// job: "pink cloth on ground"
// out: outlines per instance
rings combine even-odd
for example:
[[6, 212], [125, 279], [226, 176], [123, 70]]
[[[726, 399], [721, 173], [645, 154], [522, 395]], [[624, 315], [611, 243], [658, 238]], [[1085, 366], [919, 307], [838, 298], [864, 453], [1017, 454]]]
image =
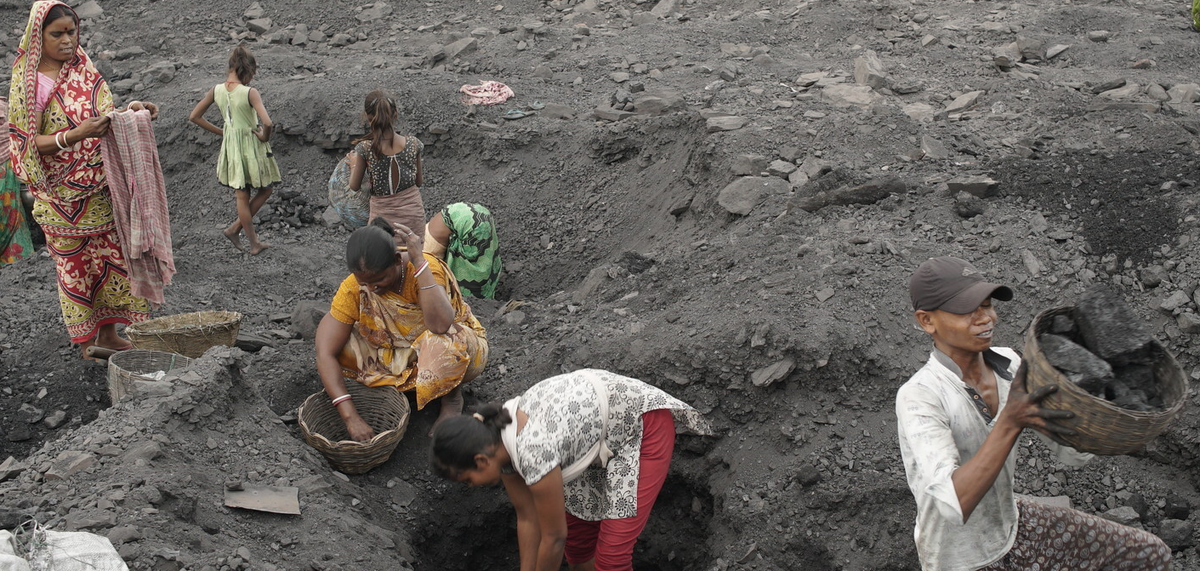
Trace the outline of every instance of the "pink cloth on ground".
[[171, 283], [175, 270], [165, 187], [149, 112], [144, 111], [109, 112], [111, 121], [109, 132], [101, 139], [101, 148], [116, 227], [129, 268], [132, 295], [146, 298], [155, 308], [164, 302], [163, 288]]
[[464, 93], [463, 102], [469, 105], [492, 105], [502, 103], [515, 95], [512, 89], [502, 83], [488, 80], [478, 85], [464, 85], [460, 87], [460, 92]]

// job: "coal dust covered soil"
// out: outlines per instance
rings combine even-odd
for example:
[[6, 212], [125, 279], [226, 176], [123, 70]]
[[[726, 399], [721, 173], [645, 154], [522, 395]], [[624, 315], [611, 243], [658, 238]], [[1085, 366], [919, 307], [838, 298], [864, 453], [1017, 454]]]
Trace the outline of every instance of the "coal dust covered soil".
[[[346, 273], [343, 256], [348, 231], [326, 201], [328, 175], [362, 130], [359, 117], [365, 92], [385, 87], [400, 107], [398, 129], [423, 140], [426, 214], [458, 200], [484, 203], [497, 218], [505, 267], [499, 299], [470, 301], [488, 331], [491, 353], [486, 373], [466, 386], [468, 406], [509, 398], [547, 376], [582, 367], [604, 368], [647, 381], [692, 404], [715, 424], [715, 437], [680, 436], [669, 477], [634, 555], [637, 570], [916, 570], [914, 510], [896, 443], [894, 392], [928, 358], [929, 339], [912, 325], [907, 276], [928, 256], [959, 255], [1017, 294], [1000, 305], [996, 344], [1021, 349], [1023, 331], [1037, 311], [1067, 304], [1098, 282], [1114, 288], [1187, 373], [1186, 405], [1165, 433], [1134, 454], [1098, 458], [1083, 468], [1062, 467], [1031, 434], [1017, 446], [1019, 493], [1067, 500], [1076, 508], [1146, 529], [1173, 547], [1176, 569], [1199, 569], [1200, 480], [1200, 318], [1198, 34], [1189, 29], [1186, 3], [1159, 0], [1061, 3], [893, 0], [865, 3], [801, 0], [519, 0], [367, 3], [339, 0], [81, 3], [83, 42], [121, 101], [146, 100], [161, 106], [155, 130], [168, 191], [177, 274], [156, 316], [213, 309], [242, 312], [241, 331], [261, 339], [262, 348], [214, 349], [165, 390], [110, 403], [106, 368], [80, 360], [61, 323], [52, 261], [45, 251], [0, 271], [0, 527], [10, 529], [30, 517], [51, 528], [104, 534], [134, 570], [512, 569], [517, 566], [515, 516], [501, 488], [470, 489], [429, 472], [427, 434], [438, 404], [415, 413], [391, 459], [364, 476], [336, 473], [301, 437], [295, 409], [319, 388], [311, 330]], [[259, 60], [255, 85], [278, 128], [271, 142], [285, 179], [257, 217], [268, 251], [252, 257], [233, 250], [218, 232], [234, 218], [234, 195], [213, 176], [219, 139], [186, 121], [189, 110], [225, 73], [229, 51], [244, 40]], [[222, 494], [230, 484], [298, 487], [300, 517], [226, 508]], [[0, 46], [12, 58], [27, 18], [26, 2], [0, 2]], [[499, 105], [464, 106], [458, 88], [487, 80], [503, 81], [517, 95]]]

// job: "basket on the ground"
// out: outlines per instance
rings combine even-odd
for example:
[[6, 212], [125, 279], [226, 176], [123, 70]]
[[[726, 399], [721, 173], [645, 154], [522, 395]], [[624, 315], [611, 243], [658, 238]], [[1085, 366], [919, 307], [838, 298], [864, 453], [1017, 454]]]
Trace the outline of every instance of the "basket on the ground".
[[204, 311], [166, 316], [130, 325], [125, 330], [135, 348], [173, 352], [192, 358], [199, 357], [208, 349], [214, 346], [222, 345], [231, 347], [235, 344], [242, 316], [240, 313], [228, 311]]
[[1034, 319], [1025, 336], [1026, 387], [1030, 393], [1045, 385], [1058, 385], [1058, 390], [1042, 400], [1042, 407], [1057, 410], [1068, 410], [1076, 414], [1074, 418], [1055, 421], [1061, 425], [1078, 432], [1071, 436], [1054, 435], [1053, 439], [1081, 451], [1105, 455], [1126, 454], [1140, 449], [1163, 431], [1183, 406], [1187, 390], [1187, 380], [1183, 370], [1173, 356], [1154, 340], [1156, 360], [1152, 366], [1163, 403], [1161, 411], [1141, 412], [1122, 408], [1102, 398], [1092, 395], [1069, 380], [1049, 362], [1039, 347], [1038, 336], [1049, 331], [1054, 317], [1058, 315], [1071, 315], [1073, 307], [1058, 307], [1041, 312]]
[[386, 461], [390, 456], [404, 435], [410, 416], [410, 408], [407, 398], [394, 387], [388, 386], [370, 388], [348, 378], [346, 384], [356, 410], [363, 419], [377, 434], [368, 442], [359, 442], [351, 440], [344, 422], [325, 392], [318, 392], [307, 398], [298, 410], [298, 420], [305, 442], [323, 454], [332, 467], [344, 473], [353, 474], [363, 473]]
[[152, 350], [130, 349], [116, 353], [108, 358], [108, 385], [111, 402], [116, 404], [132, 391], [135, 380], [152, 381], [158, 380], [148, 375], [161, 371], [165, 372], [186, 367], [192, 360], [180, 354]]

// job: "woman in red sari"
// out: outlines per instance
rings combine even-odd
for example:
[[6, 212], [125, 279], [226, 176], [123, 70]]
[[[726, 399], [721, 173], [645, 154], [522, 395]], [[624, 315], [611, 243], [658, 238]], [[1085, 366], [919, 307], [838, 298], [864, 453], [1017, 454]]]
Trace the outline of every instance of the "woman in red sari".
[[[119, 336], [115, 326], [145, 320], [149, 314], [148, 300], [131, 295], [126, 262], [118, 239], [100, 151], [100, 137], [106, 134], [110, 123], [106, 115], [115, 109], [110, 88], [79, 44], [79, 18], [67, 4], [55, 0], [35, 2], [13, 66], [9, 97], [10, 147], [12, 166], [18, 178], [27, 184], [36, 199], [33, 216], [46, 235], [47, 245], [56, 265], [60, 307], [72, 342], [80, 343], [83, 355], [91, 344], [118, 350], [130, 348], [129, 341]], [[151, 103], [132, 102], [127, 109], [146, 109], [156, 116], [157, 108]]]

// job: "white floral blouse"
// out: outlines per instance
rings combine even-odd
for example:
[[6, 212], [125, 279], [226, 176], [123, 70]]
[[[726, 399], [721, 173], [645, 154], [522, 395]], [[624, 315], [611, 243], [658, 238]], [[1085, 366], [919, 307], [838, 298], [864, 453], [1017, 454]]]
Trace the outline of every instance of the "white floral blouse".
[[613, 455], [605, 468], [591, 467], [575, 480], [563, 484], [566, 511], [579, 518], [592, 521], [636, 516], [643, 413], [660, 409], [670, 409], [678, 428], [700, 435], [712, 434], [707, 421], [689, 405], [644, 382], [599, 369], [585, 369], [545, 379], [527, 390], [520, 398], [518, 409], [528, 414], [528, 421], [518, 434], [515, 454], [526, 483], [532, 485], [557, 467], [565, 468], [586, 455], [599, 440], [601, 433], [597, 395], [588, 375], [598, 375], [608, 390], [609, 423], [606, 442]]

